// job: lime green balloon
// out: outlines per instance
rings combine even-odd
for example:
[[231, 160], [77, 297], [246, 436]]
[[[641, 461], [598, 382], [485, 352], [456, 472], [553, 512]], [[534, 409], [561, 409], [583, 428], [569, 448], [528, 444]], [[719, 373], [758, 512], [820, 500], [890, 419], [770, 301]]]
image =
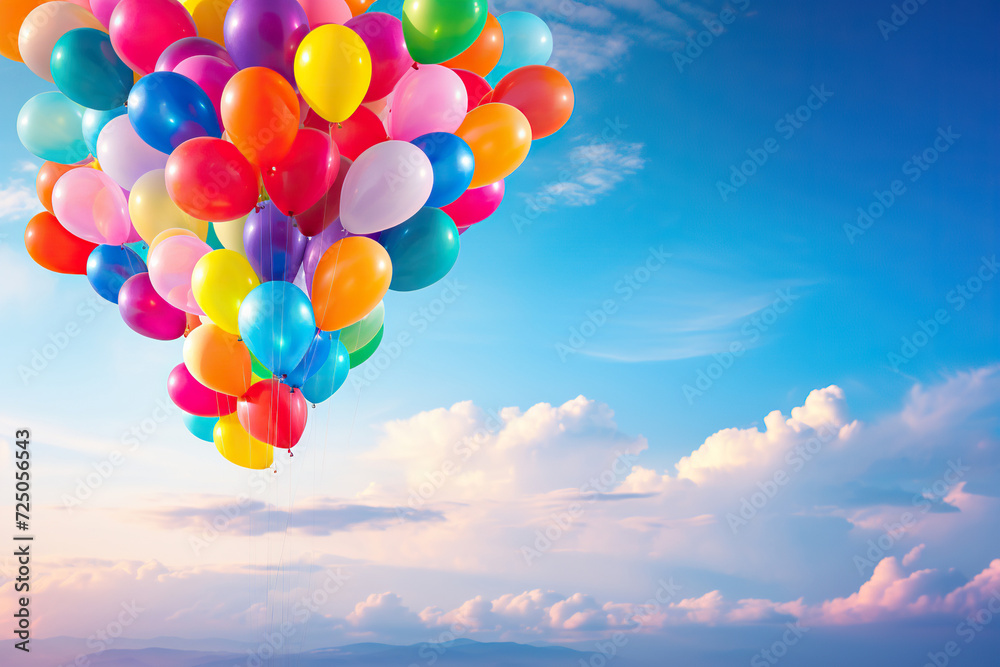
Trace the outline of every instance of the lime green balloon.
[[262, 379], [271, 379], [274, 375], [251, 353], [252, 372]]
[[486, 0], [404, 0], [402, 20], [405, 40], [410, 54], [417, 63], [436, 64], [444, 62], [462, 53], [478, 39], [484, 29], [488, 12]]
[[384, 302], [380, 302], [370, 314], [360, 321], [340, 331], [340, 340], [350, 354], [362, 348], [374, 339], [383, 325], [385, 315]]
[[354, 352], [350, 353], [350, 364], [352, 369], [366, 362], [377, 350], [384, 336], [384, 325], [378, 332], [374, 339], [365, 346]]

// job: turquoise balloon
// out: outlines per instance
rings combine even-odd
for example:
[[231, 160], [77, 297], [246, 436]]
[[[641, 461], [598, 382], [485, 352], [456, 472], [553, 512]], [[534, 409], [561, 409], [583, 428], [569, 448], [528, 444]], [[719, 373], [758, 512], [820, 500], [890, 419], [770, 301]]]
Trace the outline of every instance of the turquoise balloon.
[[215, 230], [214, 223], [208, 226], [209, 231], [206, 243], [214, 250], [226, 249], [224, 245], [219, 238]]
[[56, 43], [52, 52], [50, 64], [53, 80], [58, 88], [69, 98], [87, 108], [99, 110], [112, 110], [125, 104], [134, 81], [132, 70], [118, 56], [107, 33], [91, 28], [78, 28], [65, 33]]
[[85, 108], [67, 98], [62, 92], [47, 92], [34, 96], [22, 107], [17, 120], [17, 131], [20, 141], [28, 151], [41, 159], [61, 164], [76, 164], [86, 159], [90, 154], [83, 135], [82, 122]]
[[214, 443], [214, 433], [215, 427], [218, 421], [218, 417], [203, 417], [192, 415], [185, 413], [183, 416], [183, 420], [187, 428], [195, 437], [206, 442]]
[[97, 155], [97, 143], [101, 130], [113, 119], [127, 113], [127, 107], [121, 106], [117, 108], [109, 111], [105, 111], [90, 109], [85, 110], [83, 117], [82, 124], [84, 139], [88, 149], [92, 155]]
[[456, 263], [460, 247], [458, 230], [452, 219], [440, 209], [425, 207], [404, 223], [381, 233], [379, 241], [391, 258], [393, 271], [390, 289], [396, 291], [413, 291], [425, 288], [444, 278]]
[[377, 0], [369, 6], [367, 12], [380, 12], [389, 14], [401, 20], [402, 20], [403, 6], [403, 0]]
[[301, 389], [304, 397], [313, 404], [323, 403], [339, 390], [346, 380], [351, 368], [350, 356], [345, 346], [340, 341], [336, 341], [332, 351], [326, 361], [317, 373], [307, 380]]
[[485, 79], [494, 88], [504, 76], [518, 68], [531, 65], [545, 65], [549, 60], [553, 52], [553, 42], [551, 30], [541, 18], [528, 12], [515, 11], [502, 14], [497, 18], [504, 35], [504, 45], [500, 61]]
[[282, 281], [270, 281], [255, 288], [244, 300], [240, 307], [238, 318], [240, 334], [252, 354], [279, 379], [293, 372], [310, 348], [317, 330], [312, 305], [308, 297], [295, 285]]
[[149, 245], [142, 241], [126, 244], [126, 247], [130, 249], [141, 258], [143, 262], [148, 262], [148, 257]]

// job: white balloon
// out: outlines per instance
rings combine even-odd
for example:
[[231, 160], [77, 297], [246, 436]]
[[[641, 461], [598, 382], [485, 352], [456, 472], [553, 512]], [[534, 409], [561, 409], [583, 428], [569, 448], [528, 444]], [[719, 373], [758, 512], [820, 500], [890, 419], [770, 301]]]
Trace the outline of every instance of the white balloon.
[[400, 141], [388, 141], [373, 146], [358, 157], [347, 174], [341, 195], [341, 225], [349, 232], [355, 234], [371, 234], [397, 226], [412, 217], [428, 202], [433, 186], [433, 170], [429, 159], [425, 153], [411, 143]]
[[101, 130], [97, 144], [97, 157], [102, 170], [126, 190], [131, 190], [140, 177], [153, 170], [165, 169], [169, 156], [149, 146], [135, 133], [127, 114], [113, 119]]

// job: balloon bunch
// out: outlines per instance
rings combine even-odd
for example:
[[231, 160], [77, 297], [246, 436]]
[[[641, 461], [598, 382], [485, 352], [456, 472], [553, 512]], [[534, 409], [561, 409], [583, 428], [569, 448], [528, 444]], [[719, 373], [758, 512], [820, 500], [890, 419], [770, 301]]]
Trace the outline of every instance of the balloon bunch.
[[494, 214], [504, 198], [504, 180], [524, 162], [533, 141], [551, 135], [569, 121], [575, 100], [565, 76], [546, 65], [552, 53], [552, 34], [541, 19], [524, 11], [490, 15], [483, 0], [276, 0], [4, 0], [0, 12], [0, 54], [23, 63], [59, 89], [32, 97], [18, 115], [17, 132], [25, 148], [45, 161], [37, 176], [37, 194], [46, 211], [31, 220], [24, 235], [28, 253], [51, 272], [85, 275], [100, 296], [116, 304], [127, 327], [153, 340], [184, 339], [183, 360], [168, 376], [168, 395], [186, 414], [187, 428], [237, 465], [257, 469], [271, 466], [275, 448], [292, 449], [304, 433], [309, 405], [329, 400], [354, 368], [372, 356], [383, 337], [386, 293], [424, 289], [442, 279], [457, 262], [460, 233]]

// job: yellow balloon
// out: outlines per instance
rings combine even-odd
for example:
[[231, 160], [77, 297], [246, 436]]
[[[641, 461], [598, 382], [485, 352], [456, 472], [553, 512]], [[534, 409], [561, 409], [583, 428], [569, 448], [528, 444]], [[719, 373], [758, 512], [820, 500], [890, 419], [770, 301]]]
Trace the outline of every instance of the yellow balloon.
[[229, 8], [235, 0], [182, 0], [183, 5], [193, 17], [197, 28], [198, 36], [212, 40], [220, 45], [225, 46], [223, 32], [224, 21]]
[[266, 443], [255, 439], [243, 428], [238, 419], [237, 415], [234, 413], [220, 418], [214, 430], [214, 440], [219, 453], [233, 464], [253, 470], [261, 470], [269, 468], [273, 464], [274, 448]]
[[260, 284], [256, 275], [247, 260], [235, 251], [224, 249], [210, 252], [200, 259], [195, 266], [192, 276], [192, 291], [198, 305], [215, 324], [229, 333], [239, 335], [238, 315], [241, 304], [247, 295]]
[[236, 220], [223, 222], [215, 222], [213, 225], [215, 232], [220, 241], [225, 248], [236, 252], [245, 257], [246, 255], [244, 247], [243, 236], [244, 229], [248, 216], [245, 216]]
[[162, 232], [170, 229], [183, 229], [190, 230], [202, 240], [206, 240], [208, 235], [208, 223], [197, 219], [182, 211], [172, 200], [168, 194], [165, 182], [165, 169], [149, 171], [137, 181], [130, 192], [128, 202], [129, 213], [136, 231], [145, 242], [150, 243]]
[[341, 25], [327, 24], [312, 30], [301, 43], [296, 54], [294, 65], [295, 78], [301, 94], [310, 107], [328, 122], [341, 122], [349, 118], [362, 103], [370, 85], [372, 76], [372, 65], [371, 56], [365, 44], [356, 32]]

